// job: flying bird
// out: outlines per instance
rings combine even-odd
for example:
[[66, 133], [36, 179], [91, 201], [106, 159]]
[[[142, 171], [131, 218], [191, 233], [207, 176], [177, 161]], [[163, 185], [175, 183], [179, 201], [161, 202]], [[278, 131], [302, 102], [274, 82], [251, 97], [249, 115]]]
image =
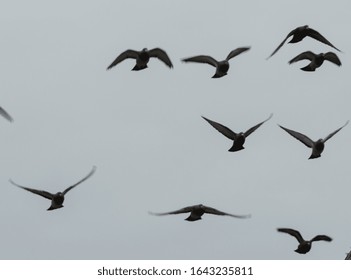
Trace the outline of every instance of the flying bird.
[[252, 215], [235, 215], [223, 212], [213, 208], [205, 206], [206, 205], [198, 204], [200, 205], [196, 205], [187, 207], [174, 211], [162, 213], [157, 213], [149, 212], [150, 214], [159, 216], [176, 214], [189, 213], [190, 211], [190, 215], [184, 220], [191, 221], [196, 221], [202, 219], [201, 216], [206, 213], [211, 214], [223, 216], [229, 216], [237, 218], [248, 218]]
[[335, 135], [338, 132], [350, 122], [348, 120], [344, 125], [328, 135], [323, 139], [320, 139], [316, 141], [311, 140], [310, 138], [303, 134], [295, 131], [291, 130], [279, 125], [280, 127], [292, 136], [307, 146], [307, 147], [312, 148], [312, 152], [309, 158], [310, 159], [312, 159], [320, 157], [322, 152], [323, 152], [325, 146], [325, 142]]
[[243, 144], [244, 144], [247, 137], [257, 129], [264, 123], [270, 119], [273, 115], [274, 114], [270, 114], [270, 115], [267, 119], [252, 127], [245, 132], [236, 133], [227, 127], [221, 124], [206, 118], [202, 116], [203, 120], [204, 119], [217, 130], [225, 136], [230, 139], [234, 141], [232, 147], [227, 151], [233, 152], [238, 151], [244, 149]]
[[10, 122], [13, 122], [13, 118], [1, 107], [0, 108], [0, 115], [2, 116]]
[[149, 50], [145, 48], [140, 51], [131, 50], [131, 49], [125, 51], [120, 54], [107, 68], [107, 70], [111, 69], [119, 63], [129, 58], [136, 59], [136, 63], [133, 69], [132, 70], [136, 71], [144, 69], [148, 67], [147, 64], [148, 63], [150, 58], [153, 57], [157, 58], [166, 64], [169, 68], [173, 68], [173, 65], [170, 59], [165, 51], [159, 48], [156, 48]]
[[212, 78], [218, 78], [222, 77], [226, 75], [229, 69], [229, 60], [234, 57], [250, 49], [250, 47], [242, 47], [231, 51], [228, 55], [226, 59], [221, 61], [218, 61], [211, 57], [212, 56], [201, 55], [188, 58], [182, 59], [183, 62], [189, 62], [206, 63], [215, 67], [216, 68], [216, 72]]
[[325, 60], [329, 61], [339, 66], [341, 66], [341, 62], [338, 57], [335, 53], [331, 52], [316, 54], [310, 51], [306, 51], [298, 55], [289, 61], [289, 64], [302, 60], [307, 59], [311, 61], [308, 65], [300, 69], [304, 71], [315, 71], [315, 69], [321, 66]]
[[86, 180], [93, 175], [96, 169], [95, 165], [87, 176], [86, 176], [78, 182], [71, 186], [67, 188], [62, 192], [58, 192], [55, 194], [50, 193], [46, 191], [34, 189], [22, 186], [17, 184], [10, 179], [9, 181], [14, 185], [28, 191], [41, 196], [50, 200], [51, 200], [51, 206], [46, 210], [52, 210], [56, 209], [61, 208], [63, 207], [64, 197], [68, 191], [69, 191], [78, 185]]
[[317, 241], [321, 241], [321, 240], [330, 242], [333, 239], [328, 236], [324, 235], [318, 235], [308, 241], [303, 239], [299, 231], [293, 229], [287, 228], [277, 228], [278, 232], [282, 232], [287, 233], [295, 237], [299, 243], [298, 248], [295, 250], [294, 251], [301, 254], [305, 254], [311, 250], [312, 242]]
[[271, 57], [282, 47], [289, 37], [293, 36], [291, 40], [287, 43], [296, 43], [301, 41], [307, 36], [308, 36], [317, 40], [332, 47], [340, 52], [341, 51], [337, 48], [331, 43], [323, 36], [320, 33], [313, 29], [308, 27], [308, 25], [304, 25], [306, 26], [301, 26], [291, 31], [281, 43], [273, 52], [267, 59]]

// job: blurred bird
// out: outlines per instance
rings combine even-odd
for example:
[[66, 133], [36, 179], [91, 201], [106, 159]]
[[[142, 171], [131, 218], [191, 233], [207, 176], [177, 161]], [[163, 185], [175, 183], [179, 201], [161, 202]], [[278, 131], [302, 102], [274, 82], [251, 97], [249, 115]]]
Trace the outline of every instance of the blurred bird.
[[132, 70], [136, 71], [144, 69], [148, 67], [147, 64], [149, 61], [150, 57], [155, 57], [157, 58], [166, 64], [169, 68], [173, 68], [172, 62], [171, 61], [166, 52], [159, 48], [156, 48], [149, 50], [145, 48], [140, 51], [130, 50], [130, 49], [123, 52], [107, 67], [107, 71], [108, 70], [112, 68], [116, 65], [124, 60], [129, 58], [136, 59], [136, 64]]
[[293, 36], [291, 40], [287, 43], [296, 43], [301, 41], [307, 36], [308, 36], [317, 40], [332, 47], [337, 50], [341, 51], [337, 48], [318, 32], [317, 31], [313, 29], [308, 27], [308, 25], [304, 25], [306, 26], [301, 26], [291, 31], [281, 43], [267, 59], [271, 57], [283, 46], [287, 39], [291, 36]]
[[1, 107], [0, 108], [0, 115], [2, 116], [10, 122], [13, 122], [13, 118]]
[[305, 254], [311, 250], [312, 242], [317, 241], [321, 241], [321, 240], [330, 242], [333, 239], [328, 236], [324, 235], [318, 235], [309, 241], [303, 239], [300, 233], [296, 230], [288, 228], [277, 228], [278, 232], [282, 232], [287, 233], [295, 237], [299, 243], [298, 248], [295, 250], [294, 251], [301, 254]]
[[257, 129], [264, 123], [270, 119], [273, 115], [274, 114], [270, 114], [270, 115], [267, 119], [252, 127], [245, 132], [236, 133], [227, 127], [221, 124], [214, 121], [208, 119], [202, 116], [203, 120], [204, 119], [217, 130], [225, 136], [230, 139], [234, 141], [232, 147], [227, 151], [233, 152], [238, 151], [244, 149], [243, 144], [244, 144], [247, 137]]
[[59, 192], [55, 194], [50, 193], [46, 191], [34, 189], [22, 186], [17, 184], [10, 179], [10, 182], [14, 185], [28, 191], [41, 196], [50, 200], [51, 200], [51, 206], [46, 210], [52, 210], [63, 207], [64, 198], [65, 194], [73, 188], [75, 187], [86, 180], [93, 175], [96, 169], [95, 165], [90, 172], [90, 173], [78, 182], [64, 190], [63, 192]]
[[328, 140], [332, 137], [350, 122], [348, 120], [344, 125], [328, 135], [323, 139], [320, 139], [316, 141], [311, 140], [310, 138], [303, 134], [295, 131], [291, 130], [279, 125], [280, 127], [292, 136], [307, 146], [307, 147], [312, 148], [312, 152], [310, 157], [308, 159], [312, 159], [320, 157], [324, 149], [325, 143]]
[[216, 72], [212, 78], [218, 78], [222, 77], [226, 75], [229, 69], [229, 60], [234, 57], [250, 49], [250, 47], [242, 47], [234, 50], [230, 52], [225, 60], [219, 61], [216, 60], [210, 56], [202, 55], [192, 57], [188, 58], [182, 59], [183, 62], [189, 62], [206, 63], [215, 67], [216, 68]]
[[324, 60], [327, 60], [339, 66], [341, 66], [341, 62], [338, 57], [335, 53], [331, 52], [316, 54], [310, 51], [307, 51], [300, 54], [289, 61], [289, 64], [302, 60], [307, 59], [311, 61], [308, 65], [300, 69], [304, 71], [315, 71], [315, 69], [319, 67], [323, 64]]
[[169, 212], [161, 213], [157, 213], [149, 212], [149, 214], [160, 216], [166, 215], [179, 214], [186, 213], [190, 212], [190, 216], [185, 219], [185, 220], [190, 221], [194, 221], [202, 219], [201, 216], [206, 213], [209, 214], [219, 215], [224, 216], [229, 216], [237, 218], [248, 218], [252, 216], [250, 215], [235, 215], [223, 212], [216, 209], [199, 204], [200, 205], [196, 205], [183, 208], [179, 210]]

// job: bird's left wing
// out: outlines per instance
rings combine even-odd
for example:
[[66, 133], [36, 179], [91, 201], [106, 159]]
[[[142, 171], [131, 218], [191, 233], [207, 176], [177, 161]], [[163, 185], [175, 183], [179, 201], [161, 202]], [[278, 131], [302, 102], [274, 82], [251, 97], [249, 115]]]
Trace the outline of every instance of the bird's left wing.
[[311, 28], [308, 28], [307, 31], [307, 35], [321, 42], [330, 46], [331, 47], [332, 47], [340, 52], [342, 52], [337, 48], [323, 36], [317, 31]]
[[331, 242], [332, 240], [333, 239], [328, 236], [324, 235], [318, 235], [314, 237], [311, 241], [311, 242], [316, 241], [322, 241], [320, 240]]
[[246, 51], [250, 50], [250, 47], [241, 47], [239, 48], [238, 48], [234, 50], [231, 51], [228, 55], [226, 59], [227, 61], [236, 56]]
[[203, 208], [205, 212], [205, 213], [212, 214], [216, 215], [229, 216], [237, 218], [248, 218], [252, 215], [236, 215], [224, 212], [221, 211], [211, 207], [205, 206], [203, 206]]
[[90, 171], [88, 175], [87, 175], [82, 179], [78, 182], [64, 190], [63, 193], [64, 195], [73, 188], [75, 187], [86, 180], [94, 174], [96, 170], [96, 166], [93, 166], [92, 170]]
[[269, 117], [267, 119], [260, 123], [254, 126], [249, 129], [244, 133], [245, 137], [247, 137], [257, 129], [264, 123], [270, 119], [272, 119], [270, 118], [274, 115], [271, 113]]
[[150, 50], [149, 49], [149, 53], [150, 57], [155, 57], [159, 59], [166, 64], [169, 68], [173, 68], [173, 65], [169, 57], [166, 52], [159, 48], [155, 48]]
[[331, 133], [323, 139], [323, 142], [325, 142], [331, 138], [332, 137], [344, 127], [349, 123], [349, 119], [344, 125], [333, 132]]

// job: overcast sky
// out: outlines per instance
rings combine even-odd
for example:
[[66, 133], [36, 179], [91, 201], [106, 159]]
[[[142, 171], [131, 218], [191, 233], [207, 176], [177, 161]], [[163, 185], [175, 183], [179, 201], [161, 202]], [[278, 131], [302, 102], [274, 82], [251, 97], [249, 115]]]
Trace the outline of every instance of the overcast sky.
[[[321, 158], [308, 160], [311, 150], [276, 126], [280, 124], [306, 134], [314, 140], [324, 137], [351, 119], [350, 102], [350, 63], [351, 43], [349, 36], [351, 2], [346, 0], [330, 1], [203, 1], [48, 1], [2, 1], [0, 12], [1, 51], [0, 56], [0, 105], [13, 116], [13, 124], [0, 118], [1, 142], [1, 175], [0, 218], [1, 222], [0, 259], [339, 259], [343, 259], [351, 247], [349, 219], [351, 125], [347, 126], [327, 142]], [[136, 61], [126, 60], [107, 72], [106, 67], [125, 49], [140, 50], [146, 48], [160, 47], [167, 52], [174, 65], [172, 70], [156, 59], [150, 59], [149, 68], [138, 72], [131, 71]], [[202, 221], [185, 222], [186, 214], [158, 217], [149, 215], [148, 211], [165, 212], [200, 203], [234, 214], [252, 214], [250, 219], [204, 215]], [[47, 212], [50, 201], [14, 186], [7, 182], [10, 178], [19, 184], [56, 193], [78, 181], [90, 171], [93, 165], [98, 166], [95, 175], [67, 194], [63, 208]], [[233, 143], [216, 131], [201, 116], [220, 122], [236, 132], [244, 131], [267, 118], [271, 112], [275, 115], [247, 139], [244, 150], [234, 153], [227, 152]], [[251, 50], [231, 59], [228, 75], [219, 79], [210, 79], [216, 70], [210, 65], [180, 62], [182, 58], [202, 54], [223, 60], [233, 48], [251, 46]], [[306, 24], [317, 30], [343, 52], [339, 52], [309, 37], [297, 44], [286, 44], [271, 59], [265, 60], [292, 29]], [[316, 53], [335, 51], [342, 62], [341, 68], [327, 61], [315, 72], [304, 72], [299, 69], [309, 63], [305, 61], [289, 65], [288, 61], [307, 49]], [[333, 237], [333, 242], [315, 242], [307, 255], [296, 254], [297, 242], [293, 237], [276, 231], [277, 226], [298, 229], [307, 240], [320, 233]]]

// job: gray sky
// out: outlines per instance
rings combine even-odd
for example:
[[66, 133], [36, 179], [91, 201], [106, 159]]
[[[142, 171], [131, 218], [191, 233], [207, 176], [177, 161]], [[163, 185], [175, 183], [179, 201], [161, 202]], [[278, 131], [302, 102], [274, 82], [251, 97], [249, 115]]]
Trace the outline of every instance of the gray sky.
[[[348, 206], [350, 194], [349, 178], [351, 126], [347, 126], [328, 142], [321, 158], [309, 161], [310, 150], [278, 127], [277, 123], [306, 134], [315, 140], [323, 138], [350, 119], [350, 64], [351, 42], [347, 35], [350, 24], [351, 1], [334, 1], [332, 6], [320, 1], [215, 1], [62, 1], [54, 3], [43, 1], [3, 1], [0, 13], [1, 52], [0, 57], [0, 105], [14, 117], [13, 125], [1, 118], [0, 127], [2, 132], [0, 217], [1, 221], [0, 259], [343, 259], [351, 247]], [[340, 68], [327, 62], [313, 74], [299, 70], [307, 61], [288, 65], [289, 60], [303, 51], [310, 50], [316, 53], [335, 50], [308, 37], [298, 44], [286, 44], [270, 60], [266, 59], [291, 30], [305, 24], [317, 30], [344, 53], [337, 53], [343, 64]], [[148, 69], [137, 72], [131, 71], [135, 61], [126, 60], [108, 72], [104, 69], [125, 49], [139, 49], [160, 47], [168, 53], [174, 65], [172, 71], [155, 59], [150, 60]], [[160, 217], [150, 216], [147, 211], [161, 212], [173, 210], [200, 203], [234, 214], [252, 214], [252, 218], [245, 220], [207, 215], [200, 221], [192, 223], [185, 221], [186, 214]], [[94, 164], [98, 167], [95, 175], [67, 194], [63, 209], [47, 211], [50, 201], [15, 187], [8, 182], [9, 178], [20, 184], [53, 192], [61, 191], [86, 175]], [[231, 60], [228, 76], [211, 80], [215, 68], [208, 65], [180, 63], [182, 58], [204, 53], [222, 61], [233, 48], [251, 45], [251, 50]], [[245, 150], [235, 153], [227, 152], [232, 143], [202, 119], [201, 115], [221, 123], [239, 133], [267, 118], [271, 112], [274, 116], [247, 139]], [[317, 242], [306, 256], [295, 253], [297, 242], [292, 236], [275, 231], [278, 226], [298, 229], [307, 240], [320, 233], [332, 236], [333, 242]]]

